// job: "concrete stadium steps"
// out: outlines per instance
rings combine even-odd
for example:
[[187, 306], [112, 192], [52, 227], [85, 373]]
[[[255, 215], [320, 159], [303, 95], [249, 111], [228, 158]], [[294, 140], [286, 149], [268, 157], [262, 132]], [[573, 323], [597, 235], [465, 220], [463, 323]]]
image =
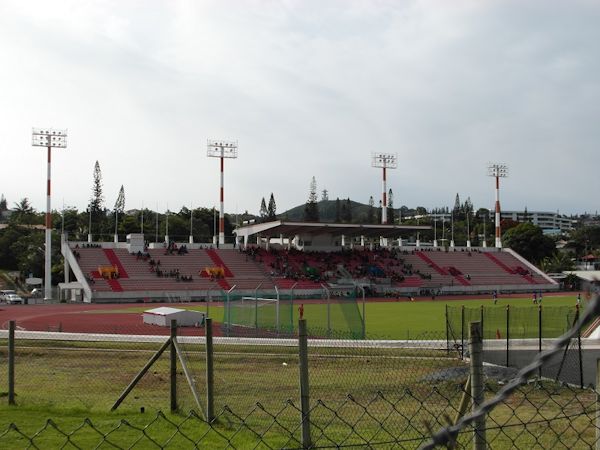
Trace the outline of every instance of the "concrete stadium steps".
[[[78, 262], [83, 274], [92, 274], [96, 282], [89, 285], [93, 291], [132, 292], [140, 291], [178, 293], [184, 296], [186, 291], [204, 291], [227, 290], [234, 286], [236, 291], [248, 291], [258, 288], [268, 290], [289, 289], [297, 282], [295, 289], [321, 289], [321, 283], [306, 279], [301, 272], [305, 263], [323, 273], [330, 270], [336, 274], [339, 263], [351, 273], [359, 266], [376, 265], [385, 271], [385, 277], [389, 278], [396, 274], [404, 276], [403, 282], [392, 282], [393, 287], [434, 289], [446, 286], [491, 286], [516, 285], [533, 286], [547, 281], [537, 272], [523, 276], [515, 271], [520, 267], [530, 271], [530, 266], [508, 252], [492, 252], [491, 257], [487, 253], [475, 251], [400, 251], [393, 254], [386, 251], [357, 250], [332, 254], [280, 250], [276, 252], [258, 251], [255, 259], [240, 250], [224, 249], [190, 249], [187, 254], [165, 254], [165, 249], [152, 249], [148, 251], [149, 259], [145, 261], [124, 249], [76, 248], [80, 255]], [[181, 276], [192, 276], [192, 282], [177, 281], [175, 277], [159, 277], [150, 269], [149, 258], [162, 262], [159, 267], [165, 274], [178, 269]], [[98, 266], [116, 265], [123, 276], [117, 280], [106, 280], [99, 277]], [[226, 275], [223, 279], [215, 280], [198, 275], [205, 267], [224, 266]], [[276, 276], [271, 264], [278, 260], [299, 271], [291, 277]]]
[[295, 290], [307, 289], [323, 289], [320, 283], [315, 282], [308, 280], [295, 280], [287, 278], [275, 278], [274, 281], [278, 288], [283, 289], [291, 289], [293, 286]]
[[235, 275], [233, 275], [236, 280], [242, 278], [251, 278], [260, 279], [265, 277], [265, 271], [261, 270], [260, 266], [249, 258], [243, 253], [237, 250], [227, 249], [220, 249], [216, 251], [222, 261], [230, 270]]
[[530, 284], [546, 283], [547, 281], [533, 271], [531, 275], [522, 275], [518, 274], [516, 268], [521, 267], [526, 270], [531, 270], [511, 254], [507, 252], [495, 252], [489, 254], [488, 257], [493, 258], [497, 261], [497, 263], [504, 267], [508, 267], [515, 275], [515, 277], [521, 278], [525, 283]]
[[128, 278], [128, 274], [126, 270], [122, 264], [119, 258], [113, 249], [103, 249], [103, 251], [112, 266], [116, 267], [119, 272], [119, 278]]
[[106, 255], [100, 248], [74, 248], [73, 250], [77, 251], [80, 256], [77, 260], [80, 268], [83, 273], [93, 278], [95, 282], [90, 284], [91, 291], [113, 291], [113, 290], [109, 283], [98, 274], [98, 266], [109, 266], [111, 264]]
[[[179, 269], [180, 275], [191, 276], [195, 278], [200, 277], [199, 272], [205, 268], [215, 266], [207, 254], [205, 250], [189, 250], [187, 254], [165, 254], [165, 250], [159, 249], [150, 249], [147, 252], [154, 261], [160, 261], [160, 268], [163, 272], [167, 272]], [[148, 262], [137, 258], [136, 254], [131, 254], [125, 249], [116, 249], [115, 252], [131, 278], [142, 279], [158, 278], [155, 272], [151, 271], [151, 267]]]
[[402, 287], [423, 287], [425, 283], [424, 282], [424, 281], [421, 277], [417, 276], [406, 276], [404, 280], [402, 282], [398, 283], [394, 283], [395, 286]]
[[165, 249], [149, 249], [147, 252], [154, 261], [160, 261], [160, 269], [166, 273], [179, 269], [180, 275], [193, 277], [192, 282], [177, 281], [176, 278], [167, 276], [159, 277], [152, 271], [148, 260], [139, 259], [135, 254], [131, 254], [125, 249], [115, 249], [116, 254], [129, 274], [129, 279], [119, 279], [121, 285], [125, 291], [181, 291], [204, 290], [217, 290], [221, 288], [217, 282], [200, 276], [199, 272], [205, 268], [214, 266], [213, 262], [204, 249], [188, 250], [188, 254], [165, 254]]
[[[426, 255], [441, 269], [449, 273], [449, 268], [453, 267], [462, 273], [461, 277], [471, 285], [477, 286], [490, 285], [510, 285], [529, 284], [529, 281], [525, 279], [520, 275], [513, 272], [512, 273], [503, 266], [498, 264], [485, 253], [473, 251], [469, 252], [465, 251], [442, 251], [418, 252]], [[516, 261], [511, 255], [507, 254], [512, 261]]]
[[213, 263], [213, 267], [221, 267], [224, 272], [224, 276], [227, 278], [231, 278], [235, 276], [230, 269], [222, 259], [217, 251], [213, 249], [206, 249], [206, 253], [209, 257]]
[[407, 253], [400, 255], [404, 260], [405, 265], [412, 265], [412, 273], [418, 271], [422, 274], [427, 275], [431, 275], [431, 279], [423, 279], [423, 287], [431, 287], [450, 286], [453, 282], [453, 277], [447, 274], [443, 275], [431, 267], [425, 260], [418, 256], [414, 253]]

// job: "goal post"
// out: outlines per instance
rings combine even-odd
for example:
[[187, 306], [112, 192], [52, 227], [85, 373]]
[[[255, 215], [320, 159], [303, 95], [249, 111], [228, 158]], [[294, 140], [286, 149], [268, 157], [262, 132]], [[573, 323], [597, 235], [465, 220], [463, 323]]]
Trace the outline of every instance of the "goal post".
[[279, 299], [255, 295], [257, 296], [236, 296], [229, 299], [224, 316], [225, 325], [230, 329], [242, 328], [268, 331], [277, 333], [281, 330], [280, 311], [280, 304]]

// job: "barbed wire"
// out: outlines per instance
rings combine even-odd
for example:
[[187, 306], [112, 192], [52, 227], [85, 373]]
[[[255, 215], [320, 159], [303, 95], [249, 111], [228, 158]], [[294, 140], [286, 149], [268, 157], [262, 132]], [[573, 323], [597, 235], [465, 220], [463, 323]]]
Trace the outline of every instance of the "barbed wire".
[[553, 343], [552, 347], [540, 353], [534, 358], [532, 362], [520, 370], [512, 380], [499, 390], [495, 397], [482, 403], [480, 407], [470, 414], [464, 416], [454, 425], [449, 426], [442, 429], [433, 435], [428, 443], [421, 448], [424, 450], [429, 450], [439, 445], [445, 445], [451, 442], [455, 442], [460, 431], [464, 428], [490, 412], [499, 404], [505, 401], [517, 388], [523, 384], [543, 366], [563, 349], [591, 319], [600, 315], [600, 300], [598, 295], [595, 294], [584, 313], [570, 330], [561, 336]]

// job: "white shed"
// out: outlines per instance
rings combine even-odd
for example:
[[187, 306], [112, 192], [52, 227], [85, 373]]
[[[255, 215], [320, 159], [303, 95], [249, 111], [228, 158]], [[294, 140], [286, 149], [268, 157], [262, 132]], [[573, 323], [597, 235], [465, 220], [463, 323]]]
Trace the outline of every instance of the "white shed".
[[165, 327], [169, 327], [172, 320], [176, 320], [179, 327], [180, 326], [204, 326], [205, 313], [197, 311], [187, 310], [169, 307], [159, 307], [143, 312], [143, 323], [148, 324], [157, 325]]

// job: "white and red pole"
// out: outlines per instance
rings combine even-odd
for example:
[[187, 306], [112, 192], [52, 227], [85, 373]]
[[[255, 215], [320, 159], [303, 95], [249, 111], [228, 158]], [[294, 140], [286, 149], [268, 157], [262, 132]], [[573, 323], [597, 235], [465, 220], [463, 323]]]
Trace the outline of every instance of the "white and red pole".
[[51, 276], [51, 231], [52, 227], [51, 206], [51, 146], [48, 144], [47, 151], [47, 198], [46, 205], [45, 228], [45, 264], [44, 287], [44, 297], [46, 301], [52, 299]]
[[[219, 245], [225, 244], [225, 228], [224, 205], [224, 158], [237, 158], [237, 141], [209, 140], [207, 154], [210, 157], [216, 157], [220, 158], [220, 200], [219, 223], [219, 236], [217, 241]], [[216, 241], [216, 236], [214, 238]]]
[[499, 177], [497, 174], [495, 178], [496, 179], [495, 200], [495, 247], [500, 248], [502, 247], [501, 238], [501, 228], [500, 211], [499, 188]]
[[220, 201], [219, 224], [219, 244], [222, 245], [225, 243], [225, 232], [224, 209], [224, 158], [225, 157], [221, 156], [220, 161]]
[[47, 204], [45, 222], [45, 257], [44, 280], [44, 298], [48, 300], [52, 298], [51, 275], [51, 233], [52, 229], [51, 206], [51, 151], [52, 147], [59, 148], [67, 148], [67, 130], [56, 130], [45, 128], [32, 128], [32, 146], [47, 147]]
[[382, 224], [387, 224], [387, 199], [386, 178], [386, 167], [383, 167], [383, 178], [382, 187], [383, 191], [382, 194]]

